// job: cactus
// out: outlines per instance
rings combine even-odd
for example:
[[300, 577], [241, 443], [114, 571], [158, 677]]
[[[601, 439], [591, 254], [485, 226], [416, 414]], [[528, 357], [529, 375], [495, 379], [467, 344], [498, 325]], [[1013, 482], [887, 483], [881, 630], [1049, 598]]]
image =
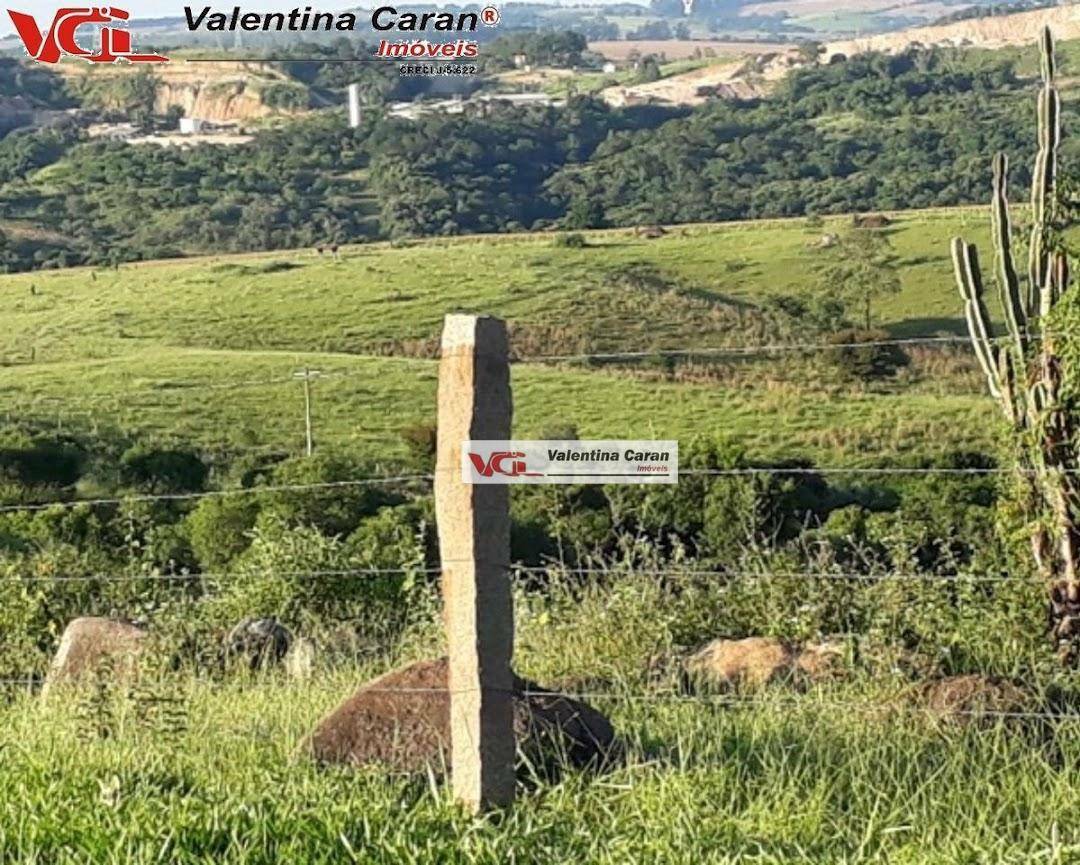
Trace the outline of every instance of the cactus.
[[1042, 84], [1037, 101], [1037, 151], [1033, 172], [1030, 203], [1032, 226], [1029, 238], [1027, 275], [1023, 282], [1016, 269], [1007, 191], [1008, 161], [1004, 154], [996, 154], [992, 161], [991, 236], [994, 253], [994, 273], [1004, 313], [1007, 335], [999, 340], [993, 337], [976, 247], [957, 237], [951, 242], [955, 277], [962, 298], [969, 335], [991, 395], [998, 401], [1016, 434], [1018, 449], [1017, 466], [1033, 511], [1043, 518], [1033, 521], [1031, 544], [1038, 571], [1050, 584], [1050, 629], [1064, 661], [1080, 661], [1080, 507], [1073, 422], [1060, 401], [1062, 365], [1055, 352], [1054, 335], [1046, 331], [1043, 324], [1069, 283], [1068, 262], [1055, 237], [1057, 164], [1060, 141], [1060, 100], [1055, 85], [1054, 45], [1048, 27], [1039, 38]]

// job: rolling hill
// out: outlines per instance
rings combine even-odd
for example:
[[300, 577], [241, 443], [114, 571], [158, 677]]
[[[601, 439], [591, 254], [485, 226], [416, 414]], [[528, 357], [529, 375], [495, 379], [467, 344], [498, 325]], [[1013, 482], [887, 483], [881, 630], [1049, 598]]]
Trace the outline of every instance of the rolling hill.
[[[962, 346], [920, 353], [902, 378], [869, 388], [841, 382], [821, 351], [715, 359], [710, 349], [822, 341], [806, 322], [779, 311], [778, 297], [810, 300], [821, 292], [818, 273], [833, 254], [820, 238], [849, 231], [850, 217], [818, 224], [797, 220], [681, 227], [653, 240], [625, 231], [588, 232], [585, 248], [564, 248], [544, 234], [350, 246], [337, 259], [304, 251], [122, 265], [118, 270], [77, 269], [0, 277], [0, 311], [9, 325], [0, 336], [0, 399], [19, 417], [69, 429], [110, 428], [227, 451], [250, 448], [290, 451], [301, 441], [299, 390], [289, 376], [299, 366], [317, 367], [325, 377], [315, 385], [318, 436], [325, 444], [383, 457], [401, 456], [403, 428], [431, 422], [436, 370], [432, 357], [443, 313], [456, 310], [486, 311], [509, 319], [519, 360], [515, 374], [518, 433], [532, 435], [573, 426], [581, 435], [687, 437], [703, 432], [727, 432], [758, 457], [861, 461], [992, 446], [994, 412]], [[947, 259], [947, 239], [959, 229], [978, 237], [986, 230], [982, 212], [961, 209], [900, 214], [888, 229], [903, 289], [876, 306], [876, 319], [895, 335], [913, 337], [962, 332]], [[650, 353], [643, 363], [538, 362], [553, 355], [616, 351]], [[701, 351], [674, 366], [661, 357], [664, 349]]]

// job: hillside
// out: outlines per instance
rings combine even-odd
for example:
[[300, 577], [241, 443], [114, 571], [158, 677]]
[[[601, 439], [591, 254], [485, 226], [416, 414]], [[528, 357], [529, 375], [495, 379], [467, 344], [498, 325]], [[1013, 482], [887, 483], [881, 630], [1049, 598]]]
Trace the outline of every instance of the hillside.
[[[875, 52], [897, 54], [916, 48], [976, 48], [990, 50], [1032, 46], [1044, 25], [1051, 27], [1059, 43], [1080, 38], [1080, 4], [1010, 14], [980, 17], [940, 25], [914, 26], [887, 32], [871, 32], [866, 36], [826, 42], [820, 46], [819, 63], [825, 63]], [[707, 67], [668, 77], [661, 81], [609, 87], [602, 96], [612, 105], [640, 104], [647, 102], [675, 105], [699, 105], [711, 99], [747, 99], [765, 96], [793, 72], [810, 65], [795, 46], [779, 43], [743, 43], [742, 50], [730, 48], [724, 53], [746, 55], [738, 61], [717, 62]], [[693, 55], [710, 47], [708, 41], [673, 42], [670, 54], [661, 42], [650, 43], [650, 50], [672, 57]], [[864, 11], [904, 14], [905, 6], [889, 3], [868, 3]], [[808, 11], [827, 17], [826, 5], [810, 0], [805, 4]], [[770, 3], [745, 8], [745, 13], [762, 12], [782, 4]]]
[[1080, 38], [1080, 3], [1060, 6], [1007, 15], [977, 18], [942, 25], [910, 28], [896, 33], [870, 35], [862, 38], [828, 42], [823, 55], [826, 61], [836, 55], [850, 56], [871, 51], [897, 53], [916, 45], [927, 46], [958, 46], [994, 49], [1011, 46], [1024, 46], [1033, 44], [1042, 28], [1049, 25], [1058, 41]]
[[[185, 116], [217, 121], [249, 122], [276, 115], [288, 114], [291, 107], [280, 95], [286, 91], [294, 94], [293, 105], [307, 105], [307, 91], [277, 67], [266, 63], [251, 62], [193, 63], [184, 54], [176, 54], [171, 62], [143, 71], [151, 84], [146, 89], [154, 113], [164, 114], [174, 107], [179, 108]], [[130, 106], [132, 71], [124, 67], [97, 67], [75, 60], [59, 64], [57, 68], [73, 93], [80, 94], [85, 105], [117, 110]]]
[[[309, 251], [125, 265], [118, 270], [76, 270], [0, 277], [0, 313], [10, 325], [0, 336], [0, 384], [6, 400], [42, 420], [80, 428], [93, 423], [229, 449], [241, 445], [288, 449], [297, 441], [297, 418], [280, 406], [298, 396], [288, 378], [299, 365], [317, 366], [328, 377], [317, 385], [321, 437], [341, 447], [386, 456], [401, 453], [401, 429], [428, 421], [435, 379], [431, 358], [444, 312], [462, 309], [504, 315], [513, 325], [515, 350], [522, 357], [588, 352], [712, 349], [780, 342], [820, 341], [805, 318], [791, 319], [771, 298], [799, 298], [810, 304], [820, 292], [812, 280], [836, 254], [820, 245], [822, 234], [849, 232], [850, 217], [808, 226], [803, 220], [683, 227], [653, 241], [614, 231], [588, 233], [584, 249], [559, 248], [545, 235], [421, 242], [399, 249], [380, 244], [344, 249], [339, 261]], [[747, 362], [699, 359], [673, 378], [654, 365], [619, 372], [580, 364], [520, 366], [516, 374], [518, 431], [532, 435], [566, 424], [587, 435], [616, 437], [647, 428], [661, 437], [688, 436], [701, 429], [725, 430], [759, 456], [800, 454], [820, 461], [861, 460], [877, 446], [894, 456], [987, 446], [994, 414], [959, 346], [959, 363], [946, 361], [950, 382], [937, 382], [930, 367], [873, 393], [839, 388], [818, 353], [774, 363], [768, 352]], [[901, 214], [889, 230], [903, 289], [876, 306], [876, 319], [899, 337], [957, 333], [962, 329], [947, 260], [947, 240], [955, 231], [982, 232], [986, 225], [981, 212], [965, 210]], [[776, 385], [765, 395], [749, 383], [764, 376]], [[777, 429], [788, 429], [793, 440], [777, 439]]]

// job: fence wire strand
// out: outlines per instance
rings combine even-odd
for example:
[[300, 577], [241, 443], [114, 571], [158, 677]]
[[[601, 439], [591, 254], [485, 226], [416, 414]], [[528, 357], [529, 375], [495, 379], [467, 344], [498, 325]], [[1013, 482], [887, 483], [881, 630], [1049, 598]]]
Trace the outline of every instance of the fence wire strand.
[[407, 483], [433, 480], [433, 474], [410, 474], [377, 476], [347, 480], [301, 484], [266, 485], [262, 486], [183, 493], [137, 494], [121, 497], [55, 500], [43, 502], [0, 506], [0, 513], [6, 512], [43, 510], [55, 507], [99, 506], [162, 501], [182, 501], [239, 495], [257, 495], [266, 493], [301, 492], [336, 489], [398, 483]]
[[[961, 583], [995, 584], [1031, 582], [1033, 578], [1024, 575], [1004, 574], [950, 574], [891, 572], [878, 573], [810, 571], [772, 571], [660, 568], [610, 567], [580, 567], [552, 564], [544, 566], [509, 565], [504, 568], [511, 576], [563, 576], [570, 577], [603, 576], [614, 578], [644, 577], [682, 580], [709, 578], [721, 581], [792, 580], [852, 582], [874, 584], [911, 582], [950, 585]], [[295, 570], [261, 570], [250, 572], [213, 572], [126, 574], [103, 573], [84, 575], [13, 575], [0, 578], [0, 583], [64, 583], [213, 582], [225, 583], [250, 578], [271, 576], [284, 578], [333, 579], [368, 578], [397, 575], [439, 575], [449, 566], [463, 562], [447, 561], [441, 566], [362, 567], [358, 568]]]
[[[780, 697], [772, 696], [756, 697], [725, 694], [697, 694], [671, 690], [641, 691], [612, 690], [570, 691], [531, 689], [460, 688], [451, 690], [444, 687], [365, 687], [363, 692], [373, 694], [449, 697], [477, 693], [500, 693], [527, 699], [554, 699], [559, 700], [664, 703], [675, 705], [700, 705], [741, 710], [783, 709], [880, 714], [925, 715], [932, 717], [950, 717], [1061, 721], [1080, 721], [1080, 711], [1064, 711], [951, 707], [936, 707], [901, 701], [901, 696], [879, 702], [867, 700], [804, 699], [788, 696]], [[43, 684], [43, 677], [0, 678], [0, 686], [34, 688]]]

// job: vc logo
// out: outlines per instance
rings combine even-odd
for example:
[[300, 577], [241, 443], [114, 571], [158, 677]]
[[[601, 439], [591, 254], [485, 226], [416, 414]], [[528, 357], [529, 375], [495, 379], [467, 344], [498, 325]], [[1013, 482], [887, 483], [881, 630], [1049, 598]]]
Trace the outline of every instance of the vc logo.
[[167, 57], [154, 54], [137, 54], [132, 49], [130, 32], [125, 29], [105, 26], [100, 27], [100, 49], [95, 53], [81, 46], [75, 40], [76, 29], [87, 24], [108, 24], [127, 21], [130, 13], [114, 7], [104, 7], [59, 8], [48, 31], [43, 31], [31, 15], [10, 10], [8, 13], [30, 57], [42, 63], [57, 63], [63, 55], [80, 57], [90, 62], [109, 63], [122, 59], [132, 62], [169, 62]]
[[535, 477], [543, 476], [540, 472], [528, 472], [524, 458], [526, 453], [518, 451], [495, 451], [490, 454], [486, 461], [481, 455], [469, 452], [468, 456], [474, 468], [481, 477], [491, 477], [496, 474], [512, 477], [530, 476]]

